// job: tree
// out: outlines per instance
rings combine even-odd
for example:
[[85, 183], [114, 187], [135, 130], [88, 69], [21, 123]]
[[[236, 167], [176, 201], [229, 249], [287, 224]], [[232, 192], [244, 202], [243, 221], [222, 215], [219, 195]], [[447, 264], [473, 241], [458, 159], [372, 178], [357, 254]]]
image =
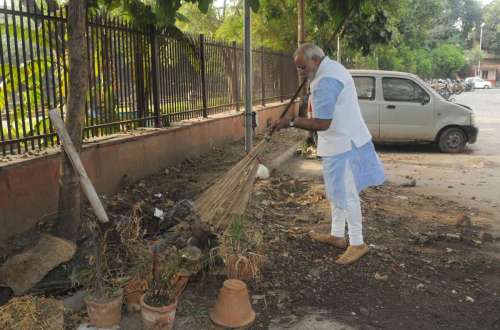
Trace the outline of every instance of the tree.
[[297, 22], [298, 29], [297, 27], [298, 33], [298, 38], [297, 42], [298, 46], [299, 46], [305, 42], [305, 33], [304, 14], [305, 14], [304, 10], [305, 4], [305, 0], [297, 0]]
[[[86, 44], [86, 2], [78, 0], [70, 0], [68, 4], [68, 43], [67, 41], [69, 64], [69, 77], [66, 120], [66, 128], [77, 150], [80, 151], [82, 146], [82, 123], [84, 114], [85, 101], [86, 93], [88, 88], [87, 71], [87, 66], [88, 58], [86, 48], [81, 46]], [[60, 168], [58, 220], [57, 229], [57, 235], [76, 242], [78, 234], [80, 221], [80, 187], [78, 175], [74, 170], [67, 155], [63, 152], [63, 160]]]
[[185, 3], [179, 10], [179, 15], [177, 16], [176, 25], [180, 30], [186, 33], [197, 34], [203, 34], [210, 37], [215, 37], [215, 33], [222, 23], [224, 18], [223, 15], [219, 15], [213, 6], [210, 6], [205, 14], [195, 5], [191, 3]]
[[[292, 0], [276, 1], [278, 0], [261, 0], [259, 4], [259, 11], [252, 14], [252, 39], [255, 47], [261, 46], [275, 50], [291, 52], [296, 49], [297, 36], [297, 30], [289, 27], [297, 21], [296, 6], [296, 1]], [[241, 44], [243, 40], [243, 11], [242, 2], [240, 1], [229, 7], [225, 19], [216, 33], [216, 38], [221, 40], [236, 41]]]
[[500, 53], [500, 0], [495, 0], [484, 8], [484, 22], [485, 24], [483, 30], [483, 48], [493, 52]]
[[388, 0], [384, 1], [380, 0], [350, 0], [348, 1], [321, 1], [313, 2], [307, 7], [308, 15], [307, 25], [311, 31], [310, 39], [322, 47], [327, 53], [331, 54], [334, 52], [336, 41], [336, 34], [341, 34], [343, 38], [343, 47], [349, 51], [348, 57], [353, 56], [356, 51], [361, 51], [364, 56], [368, 55], [377, 44], [381, 44], [388, 43], [391, 39], [393, 34], [391, 20], [389, 13], [397, 8], [398, 1], [392, 0]]
[[431, 36], [431, 30], [437, 25], [441, 23], [442, 16], [439, 14], [443, 12], [445, 4], [443, 0], [403, 0], [400, 7], [398, 21], [396, 24], [398, 31], [398, 42], [404, 42], [412, 48], [421, 47], [429, 43]]
[[[69, 78], [66, 119], [66, 128], [77, 150], [80, 151], [82, 146], [82, 133], [86, 92], [88, 88], [87, 73], [87, 49], [81, 45], [86, 45], [86, 28], [87, 6], [93, 9], [103, 10], [109, 13], [123, 15], [137, 24], [143, 24], [163, 28], [168, 28], [174, 26], [177, 12], [181, 5], [180, 0], [157, 0], [152, 5], [150, 1], [132, 0], [94, 0], [89, 2], [78, 0], [68, 0], [68, 41], [67, 45], [69, 62]], [[64, 154], [60, 169], [59, 192], [58, 219], [56, 231], [58, 235], [72, 241], [76, 241], [81, 223], [80, 210], [80, 187], [78, 175], [73, 169], [68, 157]], [[197, 3], [201, 11], [206, 12], [212, 0], [185, 0], [185, 2]]]
[[433, 62], [433, 70], [436, 77], [447, 78], [455, 78], [458, 71], [465, 65], [465, 61], [464, 56], [460, 48], [453, 45], [448, 44], [444, 44], [432, 50], [431, 54]]
[[441, 42], [447, 42], [462, 45], [460, 46], [472, 45], [468, 42], [471, 41], [470, 36], [471, 32], [475, 29], [477, 31], [481, 22], [481, 8], [479, 0], [445, 0], [443, 3], [443, 11], [439, 16], [439, 21], [432, 30], [431, 35], [433, 40], [437, 45]]

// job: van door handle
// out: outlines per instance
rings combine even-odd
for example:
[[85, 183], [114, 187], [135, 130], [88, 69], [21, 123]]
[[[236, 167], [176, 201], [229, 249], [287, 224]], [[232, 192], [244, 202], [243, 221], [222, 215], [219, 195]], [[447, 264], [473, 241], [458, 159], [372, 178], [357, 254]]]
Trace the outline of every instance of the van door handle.
[[387, 105], [386, 108], [390, 109], [394, 109], [397, 107], [394, 105]]

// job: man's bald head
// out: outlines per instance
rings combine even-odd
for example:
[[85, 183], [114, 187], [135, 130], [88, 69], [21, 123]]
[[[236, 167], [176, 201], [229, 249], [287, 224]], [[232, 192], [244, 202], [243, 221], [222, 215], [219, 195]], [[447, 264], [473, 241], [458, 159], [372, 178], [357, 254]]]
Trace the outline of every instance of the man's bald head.
[[325, 56], [324, 51], [319, 47], [311, 43], [305, 43], [300, 46], [294, 53], [294, 61], [297, 67], [301, 74], [309, 79], [313, 78], [322, 60]]
[[310, 43], [304, 43], [296, 50], [294, 54], [294, 58], [299, 57], [299, 56], [304, 58], [303, 59], [307, 61], [314, 60], [321, 60], [325, 55], [323, 50], [318, 46], [314, 44]]

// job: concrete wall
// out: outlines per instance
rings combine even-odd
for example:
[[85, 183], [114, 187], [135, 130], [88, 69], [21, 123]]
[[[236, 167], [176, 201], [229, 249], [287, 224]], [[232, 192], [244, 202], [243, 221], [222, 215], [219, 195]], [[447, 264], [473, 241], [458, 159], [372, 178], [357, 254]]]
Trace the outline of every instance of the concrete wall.
[[[239, 140], [244, 137], [243, 116], [241, 112], [220, 115], [207, 119], [187, 121], [165, 129], [154, 129], [132, 135], [122, 135], [103, 141], [86, 144], [81, 155], [82, 160], [92, 181], [95, 185], [98, 193], [109, 194], [118, 191], [125, 177], [128, 182], [135, 182], [168, 166], [179, 162], [186, 158], [199, 156], [207, 152], [214, 146], [221, 146], [228, 142]], [[60, 151], [52, 151], [50, 155], [17, 161], [4, 165], [0, 165], [0, 244], [11, 236], [28, 230], [45, 217], [53, 217], [57, 209], [58, 193], [58, 176], [60, 161]], [[263, 132], [272, 120], [278, 118], [285, 105], [278, 103], [256, 108], [258, 126], [255, 133]]]

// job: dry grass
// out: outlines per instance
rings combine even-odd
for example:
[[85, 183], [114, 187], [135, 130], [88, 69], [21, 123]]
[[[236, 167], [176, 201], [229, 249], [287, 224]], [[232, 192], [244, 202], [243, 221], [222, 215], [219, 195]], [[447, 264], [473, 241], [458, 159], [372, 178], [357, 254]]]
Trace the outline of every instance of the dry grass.
[[194, 206], [195, 213], [199, 216], [202, 221], [209, 224], [215, 233], [222, 233], [230, 224], [232, 218], [236, 215], [242, 215], [245, 210], [252, 191], [259, 162], [258, 157], [263, 151], [267, 144], [267, 140], [262, 140], [240, 161], [221, 177], [195, 201]]
[[251, 228], [248, 224], [248, 220], [243, 216], [233, 217], [233, 220], [222, 236], [218, 250], [219, 255], [224, 259], [225, 269], [228, 278], [234, 278], [244, 280], [259, 279], [260, 271], [265, 260], [265, 256], [261, 253], [262, 241], [262, 236], [260, 232], [254, 228]]
[[63, 305], [61, 301], [40, 297], [25, 296], [13, 298], [5, 305], [0, 308], [0, 329], [5, 330], [62, 330], [64, 322]]

